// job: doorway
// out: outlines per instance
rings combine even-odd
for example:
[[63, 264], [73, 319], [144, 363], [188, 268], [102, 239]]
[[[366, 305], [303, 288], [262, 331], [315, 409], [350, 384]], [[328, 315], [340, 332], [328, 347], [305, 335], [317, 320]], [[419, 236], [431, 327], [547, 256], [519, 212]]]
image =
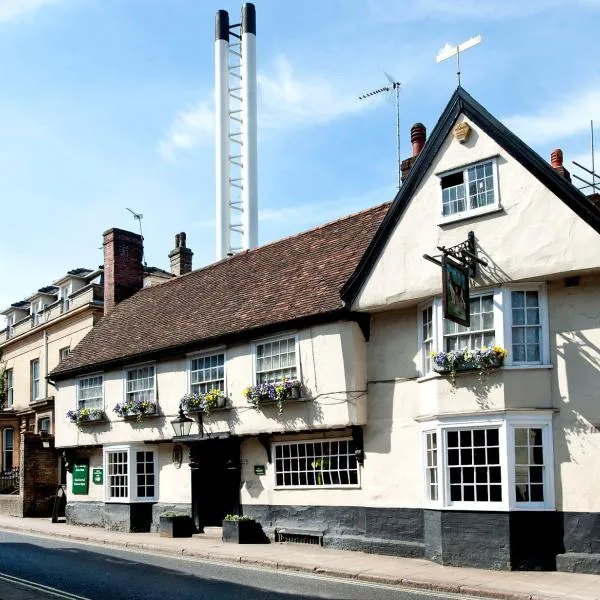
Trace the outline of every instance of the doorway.
[[240, 438], [230, 437], [223, 439], [206, 439], [191, 444], [190, 451], [191, 482], [192, 494], [192, 517], [197, 530], [202, 531], [205, 526], [221, 526], [225, 514], [237, 514], [240, 508], [240, 484], [241, 480], [240, 465]]

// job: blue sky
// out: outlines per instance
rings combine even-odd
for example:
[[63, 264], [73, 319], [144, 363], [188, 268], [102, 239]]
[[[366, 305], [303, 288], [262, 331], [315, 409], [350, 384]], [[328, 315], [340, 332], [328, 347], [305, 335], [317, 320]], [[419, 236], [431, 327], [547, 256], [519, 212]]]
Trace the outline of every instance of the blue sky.
[[[0, 239], [0, 308], [8, 306], [77, 266], [94, 267], [102, 263], [101, 234], [110, 227], [138, 228], [126, 206], [142, 213], [147, 263], [167, 269], [175, 232], [186, 231], [196, 268], [214, 260], [213, 36], [215, 11], [223, 7], [236, 19], [243, 3], [226, 0], [0, 0], [0, 192], [2, 233]], [[402, 154], [410, 154], [409, 128], [416, 121], [422, 121], [430, 131], [456, 85], [455, 62], [434, 63], [440, 47], [482, 34], [484, 43], [462, 56], [463, 87], [547, 159], [553, 147], [563, 147], [567, 169], [573, 159], [589, 164], [589, 120], [595, 118], [600, 132], [600, 75], [597, 62], [597, 25], [600, 14], [600, 0], [570, 0], [568, 10], [562, 0], [334, 0], [256, 0], [259, 91], [259, 240], [264, 243], [391, 199], [395, 191], [395, 118], [393, 105], [384, 98], [369, 102], [358, 101], [359, 94], [385, 84], [384, 69], [402, 82]]]

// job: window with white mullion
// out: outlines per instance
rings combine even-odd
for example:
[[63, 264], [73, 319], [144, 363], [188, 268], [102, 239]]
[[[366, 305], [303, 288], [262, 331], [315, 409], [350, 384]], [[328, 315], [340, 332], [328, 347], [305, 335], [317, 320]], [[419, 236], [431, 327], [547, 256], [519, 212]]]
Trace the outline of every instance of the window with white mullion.
[[494, 321], [494, 293], [471, 297], [470, 302], [470, 327], [466, 327], [448, 320], [444, 318], [444, 351], [459, 350], [467, 348], [474, 350], [494, 346], [496, 337]]
[[433, 305], [431, 305], [423, 309], [421, 314], [422, 320], [421, 326], [422, 328], [422, 355], [423, 373], [424, 375], [428, 373], [432, 370], [432, 364], [431, 353], [434, 349], [434, 316]]
[[512, 324], [512, 358], [515, 363], [540, 363], [542, 359], [541, 345], [542, 341], [542, 330], [540, 314], [540, 296], [538, 291], [511, 291]]
[[543, 429], [539, 427], [514, 427], [515, 475], [515, 497], [517, 503], [544, 503], [545, 470], [543, 440]]
[[78, 381], [78, 409], [86, 408], [89, 409], [103, 409], [103, 375], [95, 375], [88, 377], [80, 378]]
[[9, 471], [13, 469], [14, 463], [14, 429], [10, 428], [5, 428], [2, 433], [3, 455], [2, 468], [0, 470]]
[[13, 407], [14, 402], [13, 375], [13, 369], [7, 369], [5, 373], [6, 381], [6, 407], [9, 408]]
[[297, 378], [296, 351], [296, 338], [293, 336], [276, 340], [261, 342], [256, 344], [256, 379], [257, 383], [274, 383]]
[[428, 500], [432, 502], [437, 502], [439, 499], [438, 463], [437, 431], [425, 432], [426, 448], [426, 464], [425, 468], [426, 472], [426, 495]]
[[216, 389], [221, 391], [225, 391], [225, 357], [224, 353], [215, 354], [199, 357], [195, 357], [190, 360], [190, 382], [191, 392], [197, 394], [203, 394]]
[[136, 457], [137, 499], [144, 499], [153, 498], [155, 495], [155, 472], [154, 451], [136, 451]]
[[442, 192], [442, 216], [448, 217], [462, 213], [466, 213], [492, 205], [498, 202], [495, 178], [495, 164], [493, 159], [441, 176], [440, 181]]
[[153, 364], [147, 366], [132, 368], [127, 370], [126, 381], [126, 394], [127, 400], [138, 402], [145, 401], [154, 401], [155, 395], [155, 368]]
[[475, 209], [495, 203], [493, 168], [493, 163], [489, 161], [487, 162], [467, 168], [469, 191], [469, 205], [471, 209]]
[[108, 483], [108, 495], [109, 499], [125, 499], [129, 498], [129, 454], [128, 450], [121, 450], [117, 451], [107, 451]]
[[31, 395], [31, 400], [38, 400], [40, 393], [40, 363], [39, 359], [35, 359], [30, 362]]

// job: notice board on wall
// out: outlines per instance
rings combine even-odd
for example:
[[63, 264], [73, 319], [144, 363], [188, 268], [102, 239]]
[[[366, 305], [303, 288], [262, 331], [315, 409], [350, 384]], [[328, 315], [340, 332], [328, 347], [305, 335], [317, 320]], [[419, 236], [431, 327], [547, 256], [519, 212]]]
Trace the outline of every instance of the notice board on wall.
[[77, 463], [73, 465], [72, 480], [72, 493], [75, 495], [88, 495], [89, 477], [89, 465], [86, 463]]

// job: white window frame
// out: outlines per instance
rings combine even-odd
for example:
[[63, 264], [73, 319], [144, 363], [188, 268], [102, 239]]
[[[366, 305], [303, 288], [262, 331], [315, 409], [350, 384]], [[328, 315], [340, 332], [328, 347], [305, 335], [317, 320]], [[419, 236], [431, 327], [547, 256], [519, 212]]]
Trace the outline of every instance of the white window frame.
[[[2, 471], [7, 471], [6, 466], [6, 456], [9, 451], [11, 455], [11, 461], [12, 465], [11, 469], [15, 467], [14, 459], [15, 453], [15, 429], [12, 427], [7, 427], [2, 430]], [[12, 448], [9, 450], [7, 450], [6, 435], [7, 431], [12, 431]]]
[[[549, 315], [548, 309], [547, 286], [542, 283], [527, 283], [525, 284], [510, 284], [497, 288], [484, 288], [472, 290], [470, 298], [493, 294], [494, 314], [495, 344], [506, 348], [508, 355], [504, 361], [504, 367], [526, 368], [538, 366], [542, 367], [550, 365]], [[540, 350], [541, 362], [515, 362], [512, 355], [512, 316], [511, 295], [513, 291], [538, 291], [541, 330], [540, 337]], [[418, 306], [417, 321], [417, 326], [419, 350], [419, 369], [422, 377], [432, 374], [425, 370], [422, 311], [429, 306], [433, 305], [434, 331], [433, 350], [437, 352], [444, 351], [444, 344], [443, 309], [441, 296], [435, 298]]]
[[[439, 224], [442, 225], [456, 221], [475, 217], [502, 209], [500, 198], [499, 180], [498, 173], [498, 157], [495, 155], [443, 172], [435, 173], [439, 180], [439, 211], [440, 219]], [[470, 203], [468, 188], [468, 169], [484, 164], [490, 162], [492, 163], [492, 171], [494, 187], [494, 203], [474, 209], [468, 207]], [[463, 172], [463, 179], [465, 187], [465, 202], [467, 207], [464, 211], [448, 215], [443, 215], [443, 200], [442, 179], [459, 172]]]
[[129, 399], [128, 394], [133, 392], [128, 392], [127, 389], [128, 373], [136, 370], [149, 367], [153, 367], [153, 393], [154, 391], [153, 398], [149, 401], [157, 404], [157, 366], [155, 362], [145, 362], [147, 363], [142, 363], [128, 366], [123, 369], [123, 398], [126, 403]]
[[[105, 475], [104, 480], [104, 501], [107, 503], [137, 503], [158, 502], [159, 496], [159, 468], [158, 447], [153, 445], [139, 444], [132, 444], [130, 445], [112, 445], [103, 447], [103, 466]], [[127, 496], [114, 498], [110, 496], [110, 479], [108, 465], [108, 455], [113, 452], [127, 452]], [[154, 466], [154, 495], [151, 497], [137, 497], [137, 470], [135, 453], [138, 451], [153, 452]]]
[[105, 400], [104, 402], [105, 395], [104, 384], [105, 386], [104, 373], [102, 372], [94, 372], [78, 377], [76, 381], [76, 410], [80, 410], [80, 381], [97, 377], [101, 377], [101, 405], [98, 410], [104, 410], [105, 406]]
[[6, 369], [6, 409], [14, 407], [14, 372], [13, 368], [8, 368], [10, 369]]
[[[555, 511], [554, 464], [552, 425], [552, 411], [548, 410], [533, 414], [508, 413], [491, 416], [485, 415], [446, 417], [421, 423], [421, 471], [424, 506], [428, 508], [450, 510], [501, 511], [517, 510], [521, 511], [534, 510]], [[502, 497], [501, 502], [477, 501], [451, 501], [447, 459], [447, 430], [479, 429], [480, 428], [497, 428], [499, 432], [499, 441]], [[515, 462], [514, 429], [527, 428], [542, 428], [544, 460], [544, 502], [517, 502], [515, 488]], [[427, 458], [426, 433], [437, 432], [437, 459], [438, 501], [429, 500], [427, 473]]]
[[220, 347], [194, 353], [187, 356], [187, 389], [191, 394], [193, 384], [191, 380], [192, 376], [192, 361], [196, 359], [211, 357], [216, 355], [223, 354], [224, 358], [224, 375], [223, 379], [224, 387], [223, 393], [227, 396], [227, 352], [224, 347]]
[[309, 485], [277, 485], [276, 446], [290, 446], [296, 444], [341, 442], [342, 441], [353, 442], [352, 437], [337, 437], [335, 438], [321, 438], [294, 440], [279, 441], [271, 443], [271, 454], [273, 458], [273, 486], [275, 490], [293, 490], [304, 489], [308, 490], [329, 489], [357, 489], [361, 488], [361, 477], [362, 465], [357, 461], [357, 484], [351, 484]]
[[71, 293], [72, 284], [70, 282], [59, 287], [59, 292], [60, 310], [61, 314], [67, 312], [70, 307], [70, 301], [69, 297]]
[[70, 346], [66, 346], [59, 349], [59, 363], [62, 362], [68, 358], [71, 354], [71, 350]]
[[294, 338], [295, 342], [296, 372], [296, 379], [301, 381], [301, 364], [299, 350], [299, 343], [298, 334], [294, 332], [290, 332], [288, 333], [280, 334], [259, 339], [252, 342], [253, 372], [252, 380], [254, 385], [258, 384], [257, 361], [257, 347], [262, 344]]
[[[33, 402], [40, 398], [40, 385], [41, 377], [40, 372], [41, 366], [41, 362], [39, 358], [30, 360], [30, 400]], [[34, 378], [34, 364], [37, 364], [37, 379]]]

